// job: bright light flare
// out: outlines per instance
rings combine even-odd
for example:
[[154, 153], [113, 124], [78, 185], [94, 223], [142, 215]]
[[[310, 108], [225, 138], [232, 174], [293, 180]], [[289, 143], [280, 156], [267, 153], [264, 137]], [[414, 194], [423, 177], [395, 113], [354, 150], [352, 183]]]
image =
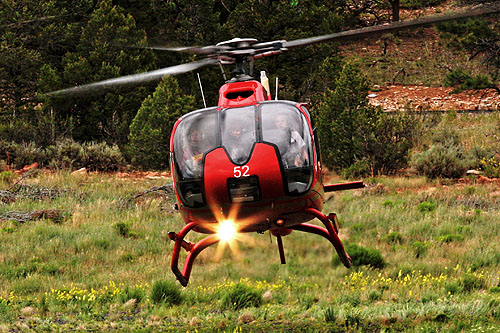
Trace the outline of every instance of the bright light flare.
[[213, 212], [219, 222], [217, 223], [210, 224], [214, 233], [215, 233], [220, 241], [217, 247], [215, 257], [214, 256], [215, 261], [219, 261], [222, 257], [227, 247], [236, 260], [240, 258], [239, 250], [237, 242], [243, 242], [249, 244], [253, 244], [255, 240], [240, 231], [241, 227], [249, 223], [249, 222], [238, 217], [239, 205], [233, 205], [227, 215], [222, 214], [222, 210], [212, 207]]
[[217, 232], [217, 234], [219, 238], [222, 242], [229, 242], [231, 241], [236, 237], [237, 231], [236, 227], [233, 221], [229, 220], [223, 220], [219, 225]]

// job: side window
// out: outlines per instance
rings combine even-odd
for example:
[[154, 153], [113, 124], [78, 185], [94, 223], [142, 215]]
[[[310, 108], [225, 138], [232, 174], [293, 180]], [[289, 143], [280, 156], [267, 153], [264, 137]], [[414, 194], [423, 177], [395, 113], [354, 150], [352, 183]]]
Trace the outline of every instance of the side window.
[[273, 144], [278, 147], [280, 159], [284, 169], [286, 182], [285, 184], [287, 193], [291, 195], [299, 195], [305, 193], [311, 187], [313, 176], [313, 160], [312, 162], [313, 150], [311, 136], [306, 118], [296, 107], [289, 104], [276, 102], [262, 104], [261, 110], [262, 126], [262, 140]]
[[313, 118], [312, 118], [306, 105], [301, 105], [302, 108], [306, 113], [310, 120], [312, 129], [313, 131], [314, 147], [316, 152], [316, 161], [313, 162], [317, 163], [316, 162], [321, 160], [320, 143], [319, 141], [318, 130], [316, 126]]
[[262, 127], [263, 141], [275, 144], [279, 150], [283, 165], [286, 168], [302, 167], [311, 165], [311, 141], [308, 127], [302, 114], [296, 108], [289, 105], [277, 104], [266, 104], [262, 106]]
[[236, 164], [244, 164], [249, 158], [253, 145], [256, 140], [256, 132], [255, 107], [251, 106], [250, 107], [234, 108], [224, 110], [221, 114], [221, 123], [222, 145], [228, 153], [232, 161]]
[[202, 172], [202, 160], [205, 153], [216, 147], [216, 112], [215, 111], [206, 111], [198, 112], [184, 118], [177, 127], [174, 138], [174, 150], [176, 166], [181, 179], [190, 179], [201, 178]]

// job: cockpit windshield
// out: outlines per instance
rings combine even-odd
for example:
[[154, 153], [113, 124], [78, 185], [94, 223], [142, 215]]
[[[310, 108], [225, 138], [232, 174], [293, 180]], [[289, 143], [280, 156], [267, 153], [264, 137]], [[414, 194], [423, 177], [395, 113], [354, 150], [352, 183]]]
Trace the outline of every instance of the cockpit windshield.
[[222, 144], [232, 161], [236, 164], [242, 164], [248, 160], [254, 143], [256, 142], [256, 127], [255, 106], [225, 109], [221, 114], [221, 122]]
[[252, 155], [253, 148], [256, 143], [268, 144], [275, 147], [287, 181], [286, 190], [289, 194], [298, 195], [308, 190], [312, 182], [313, 168], [313, 151], [312, 140], [307, 120], [303, 113], [296, 107], [294, 103], [282, 101], [268, 101], [261, 104], [241, 107], [220, 109], [214, 108], [196, 111], [183, 117], [175, 130], [173, 152], [177, 183], [183, 200], [188, 206], [197, 207], [204, 205], [203, 192], [203, 164], [204, 156], [212, 150], [218, 148], [223, 148], [232, 162], [237, 165], [242, 165], [248, 162]]

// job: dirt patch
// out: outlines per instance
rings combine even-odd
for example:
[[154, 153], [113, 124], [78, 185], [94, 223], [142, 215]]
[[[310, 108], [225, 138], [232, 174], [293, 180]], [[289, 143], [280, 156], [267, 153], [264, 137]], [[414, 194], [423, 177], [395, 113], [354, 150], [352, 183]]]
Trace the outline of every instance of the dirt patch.
[[369, 98], [371, 105], [380, 106], [386, 111], [395, 111], [407, 109], [421, 111], [432, 110], [430, 111], [468, 110], [491, 111], [500, 109], [500, 95], [493, 89], [463, 91], [457, 94], [451, 94], [453, 88], [437, 87], [431, 87], [411, 85], [393, 85], [382, 88], [382, 90], [370, 93]]

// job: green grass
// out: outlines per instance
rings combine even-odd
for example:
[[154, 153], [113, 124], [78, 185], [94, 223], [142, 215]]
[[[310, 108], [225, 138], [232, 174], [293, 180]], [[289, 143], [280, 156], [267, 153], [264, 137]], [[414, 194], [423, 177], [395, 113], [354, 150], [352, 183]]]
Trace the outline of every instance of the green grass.
[[[185, 222], [171, 211], [172, 200], [152, 195], [130, 200], [134, 195], [154, 186], [162, 185], [164, 181], [123, 179], [110, 175], [73, 176], [67, 173], [43, 174], [25, 180], [25, 184], [65, 190], [55, 199], [20, 198], [16, 202], [0, 206], [0, 214], [11, 211], [27, 212], [39, 209], [59, 209], [69, 213], [69, 218], [59, 223], [46, 219], [25, 222], [0, 221], [0, 228], [11, 227], [13, 232], [0, 232], [0, 330], [90, 330], [94, 329], [195, 331], [271, 330], [370, 331], [386, 329], [459, 331], [470, 327], [483, 331], [494, 331], [500, 324], [499, 274], [500, 270], [500, 215], [499, 204], [489, 195], [496, 190], [496, 185], [480, 185], [471, 181], [450, 183], [416, 177], [380, 177], [366, 180], [371, 186], [366, 189], [335, 193], [323, 211], [337, 213], [341, 224], [340, 236], [348, 244], [379, 251], [386, 266], [379, 269], [364, 264], [350, 270], [334, 263], [336, 256], [332, 247], [326, 240], [314, 235], [296, 232], [283, 238], [288, 265], [280, 265], [275, 238], [270, 243], [268, 234], [250, 234], [246, 243], [239, 243], [239, 253], [234, 254], [227, 250], [219, 261], [214, 260], [216, 247], [206, 250], [197, 258], [188, 288], [180, 288], [169, 268], [173, 244], [168, 238], [167, 231], [179, 231]], [[193, 233], [188, 236], [190, 241], [201, 239], [201, 235]], [[424, 202], [431, 203], [432, 209], [418, 208]], [[163, 295], [168, 295], [176, 302], [164, 301]]]

